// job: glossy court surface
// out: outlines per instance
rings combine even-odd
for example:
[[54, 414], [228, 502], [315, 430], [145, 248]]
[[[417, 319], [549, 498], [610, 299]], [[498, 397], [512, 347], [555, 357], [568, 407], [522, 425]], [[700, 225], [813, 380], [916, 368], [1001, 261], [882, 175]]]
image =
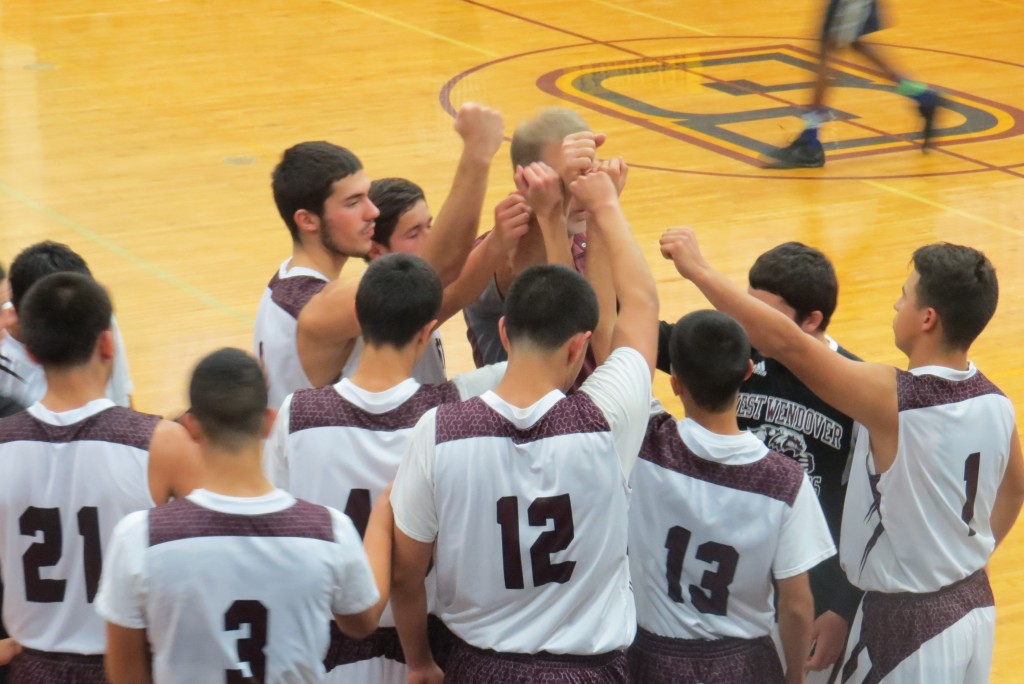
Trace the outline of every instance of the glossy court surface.
[[[937, 149], [924, 156], [918, 149], [919, 120], [908, 101], [894, 94], [876, 72], [847, 54], [835, 66], [836, 88], [829, 97], [836, 119], [821, 131], [830, 158], [823, 170], [767, 171], [756, 166], [758, 154], [798, 132], [797, 106], [808, 101], [821, 3], [809, 0], [718, 3], [666, 0], [488, 0], [274, 0], [244, 2], [18, 0], [0, 2], [0, 260], [6, 263], [25, 245], [46, 238], [68, 242], [86, 257], [98, 278], [111, 288], [132, 366], [138, 408], [170, 415], [183, 409], [186, 377], [198, 357], [223, 344], [250, 347], [253, 318], [261, 291], [290, 246], [272, 202], [268, 176], [282, 149], [302, 140], [326, 139], [350, 147], [361, 157], [371, 177], [406, 176], [424, 186], [435, 213], [445, 197], [459, 149], [451, 112], [469, 99], [502, 109], [508, 130], [543, 106], [563, 104], [581, 112], [594, 129], [608, 133], [605, 155], [623, 155], [632, 167], [623, 204], [659, 281], [663, 318], [672, 319], [706, 303], [658, 255], [656, 239], [666, 227], [683, 224], [697, 227], [707, 258], [741, 281], [755, 256], [779, 242], [796, 239], [818, 246], [834, 259], [841, 281], [840, 305], [829, 332], [863, 359], [905, 364], [892, 342], [891, 318], [911, 253], [920, 244], [940, 240], [968, 243], [988, 252], [999, 270], [1002, 296], [998, 313], [974, 349], [973, 360], [1018, 403], [1024, 402], [1024, 367], [1018, 347], [1024, 328], [1021, 246], [1024, 228], [1024, 0], [900, 0], [887, 6], [888, 29], [873, 38], [900, 67], [945, 91], [949, 105], [940, 115]], [[1024, 665], [1024, 536], [1018, 529], [991, 562], [999, 616], [993, 682], [1017, 682]], [[450, 374], [472, 366], [460, 321], [444, 326]], [[490, 207], [512, 188], [505, 145], [491, 173]], [[674, 410], [680, 409], [661, 376], [656, 392]]]

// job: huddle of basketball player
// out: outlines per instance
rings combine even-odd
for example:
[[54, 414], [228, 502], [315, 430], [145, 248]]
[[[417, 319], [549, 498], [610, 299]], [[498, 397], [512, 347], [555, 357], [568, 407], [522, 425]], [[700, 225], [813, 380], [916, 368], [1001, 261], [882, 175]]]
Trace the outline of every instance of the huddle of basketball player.
[[[549, 108], [516, 128], [511, 144], [514, 191], [496, 205], [492, 229], [478, 236], [491, 165], [503, 141], [504, 119], [492, 108], [466, 103], [454, 122], [463, 147], [449, 195], [434, 220], [422, 190], [407, 179], [370, 180], [353, 152], [326, 142], [304, 142], [287, 149], [272, 175], [273, 196], [294, 243], [260, 300], [252, 353], [223, 348], [201, 359], [190, 378], [188, 411], [174, 422], [133, 411], [128, 370], [109, 295], [70, 247], [48, 241], [27, 248], [11, 262], [0, 353], [0, 528], [3, 622], [0, 659], [12, 684], [347, 682], [375, 684], [496, 683], [796, 684], [803, 682], [975, 683], [988, 681], [996, 622], [985, 565], [1024, 504], [1024, 473], [1012, 402], [968, 360], [969, 348], [995, 312], [999, 289], [992, 263], [976, 249], [949, 244], [922, 245], [895, 306], [894, 335], [910, 370], [859, 360], [826, 334], [839, 292], [835, 271], [824, 253], [798, 242], [785, 242], [757, 257], [743, 289], [707, 263], [688, 227], [665, 231], [659, 251], [714, 306], [662, 323], [655, 280], [620, 205], [629, 167], [600, 153], [605, 139], [569, 109]], [[438, 325], [462, 311], [478, 370], [448, 379]], [[652, 376], [666, 372], [686, 418], [672, 417], [652, 396]], [[352, 257], [370, 262], [357, 278], [344, 272]]]

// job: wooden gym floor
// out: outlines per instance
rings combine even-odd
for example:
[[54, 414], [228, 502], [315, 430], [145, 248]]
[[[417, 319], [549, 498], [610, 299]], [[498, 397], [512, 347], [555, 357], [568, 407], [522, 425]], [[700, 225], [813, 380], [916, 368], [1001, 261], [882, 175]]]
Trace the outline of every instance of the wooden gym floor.
[[[1016, 346], [1024, 334], [1022, 237], [1024, 233], [1024, 0], [900, 0], [887, 7], [890, 27], [873, 38], [899, 66], [946, 91], [951, 104], [942, 114], [939, 149], [922, 156], [912, 139], [919, 123], [908, 101], [880, 88], [881, 78], [849, 56], [837, 68], [840, 87], [831, 93], [837, 119], [822, 130], [831, 155], [824, 170], [763, 171], [751, 162], [766, 144], [782, 144], [800, 128], [792, 106], [806, 102], [821, 0], [716, 3], [672, 0], [430, 0], [257, 0], [213, 3], [196, 0], [0, 2], [0, 262], [42, 238], [68, 242], [86, 257], [98, 278], [111, 288], [128, 349], [140, 409], [167, 414], [183, 409], [186, 377], [197, 358], [223, 344], [249, 348], [256, 301], [290, 244], [269, 192], [269, 174], [283, 148], [302, 140], [327, 139], [355, 149], [372, 177], [403, 175], [422, 184], [435, 211], [444, 198], [459, 150], [450, 112], [462, 102], [473, 99], [502, 109], [508, 129], [547, 104], [574, 107], [609, 137], [604, 153], [624, 156], [632, 166], [624, 206], [659, 281], [664, 319], [706, 304], [657, 254], [656, 239], [668, 225], [697, 227], [708, 258], [741, 281], [756, 254], [790, 238], [817, 245], [834, 259], [842, 284], [839, 309], [829, 332], [865, 359], [905, 364], [891, 340], [892, 309], [915, 246], [940, 239], [971, 244], [986, 251], [998, 267], [1003, 290], [999, 312], [975, 347], [973, 360], [1021, 406], [1024, 372]], [[1000, 614], [993, 682], [1017, 682], [1024, 664], [1024, 534], [1017, 530], [991, 563]], [[451, 373], [472, 366], [460, 320], [444, 329]], [[491, 175], [490, 206], [512, 188], [505, 147]], [[657, 394], [678, 409], [661, 377]]]

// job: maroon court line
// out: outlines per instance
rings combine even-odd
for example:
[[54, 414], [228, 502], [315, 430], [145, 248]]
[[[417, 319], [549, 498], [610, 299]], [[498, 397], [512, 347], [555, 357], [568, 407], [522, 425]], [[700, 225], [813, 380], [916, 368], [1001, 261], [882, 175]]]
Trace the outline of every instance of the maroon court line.
[[[650, 56], [635, 50], [591, 37], [502, 9], [494, 7], [475, 0], [460, 0], [465, 3], [473, 5], [582, 40], [587, 44], [599, 45], [646, 60], [657, 62], [670, 69], [676, 69], [691, 73], [689, 69], [684, 66], [670, 63], [659, 57]], [[1013, 170], [951, 151], [940, 145], [936, 145], [932, 150], [980, 166], [991, 171], [998, 171], [1015, 177], [1024, 178], [1024, 174]], [[901, 136], [877, 129], [855, 121], [846, 121], [850, 124], [869, 132], [920, 147], [920, 143], [906, 139]], [[785, 105], [799, 107], [795, 103], [770, 93], [757, 92], [748, 90], [751, 95], [758, 95]], [[693, 75], [721, 83], [726, 81], [706, 74], [697, 74]], [[706, 38], [719, 38], [716, 36], [709, 36]]]

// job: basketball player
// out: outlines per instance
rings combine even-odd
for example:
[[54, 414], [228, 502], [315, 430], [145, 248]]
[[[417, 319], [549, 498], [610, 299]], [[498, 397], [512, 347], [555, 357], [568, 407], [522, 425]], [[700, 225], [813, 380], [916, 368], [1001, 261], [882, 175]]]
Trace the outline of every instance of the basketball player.
[[[503, 376], [505, 363], [477, 370], [440, 385], [422, 385], [412, 377], [412, 371], [432, 343], [432, 333], [442, 301], [441, 280], [424, 261], [410, 254], [392, 253], [375, 258], [361, 279], [356, 298], [356, 312], [365, 346], [355, 370], [333, 386], [301, 391], [286, 398], [267, 446], [268, 471], [276, 485], [303, 499], [346, 511], [361, 534], [365, 529], [372, 502], [394, 478], [416, 421], [430, 408], [476, 396], [494, 387]], [[326, 663], [329, 681], [406, 684], [407, 673], [393, 620], [388, 610], [373, 638], [356, 643], [335, 631]]]
[[[276, 412], [266, 408], [266, 383], [257, 361], [239, 349], [222, 349], [204, 358], [194, 370], [189, 391], [191, 408], [182, 421], [201, 449], [206, 471], [201, 488], [167, 506], [127, 516], [116, 529], [96, 608], [108, 624], [107, 670], [112, 684], [148, 681], [150, 668], [154, 682], [322, 682], [328, 637], [325, 624], [332, 614], [339, 628], [357, 639], [374, 631], [383, 606], [390, 575], [390, 513], [385, 498], [369, 522], [365, 552], [352, 522], [340, 512], [297, 499], [266, 480], [261, 467], [261, 439], [267, 437]], [[373, 570], [368, 562], [367, 552], [375, 559]]]
[[[799, 464], [768, 448], [749, 431], [741, 431], [736, 419], [740, 388], [753, 370], [750, 346], [743, 329], [731, 318], [715, 311], [698, 311], [683, 317], [674, 327], [670, 344], [673, 392], [682, 400], [687, 418], [678, 422], [662, 410], [652, 416], [633, 476], [629, 535], [631, 576], [637, 604], [638, 636], [630, 651], [631, 681], [646, 684], [668, 684], [681, 681], [714, 684], [802, 684], [811, 639], [814, 605], [807, 571], [836, 552], [809, 479]], [[778, 588], [778, 623], [786, 659], [785, 675], [770, 635], [775, 621], [773, 579]]]
[[[498, 269], [482, 294], [464, 310], [467, 332], [477, 367], [506, 360], [507, 356], [498, 334], [498, 321], [503, 314], [505, 294], [517, 276], [528, 267], [545, 263], [562, 263], [584, 274], [585, 254], [589, 248], [586, 230], [587, 213], [572, 198], [568, 187], [575, 178], [595, 167], [597, 149], [605, 140], [605, 135], [591, 132], [585, 121], [574, 110], [551, 106], [516, 128], [511, 142], [511, 156], [514, 178], [521, 195], [528, 186], [535, 188], [530, 198], [535, 217], [528, 232], [521, 241], [514, 258]], [[554, 173], [540, 172], [533, 183], [529, 183], [523, 170], [536, 163], [546, 164]], [[625, 165], [619, 160], [615, 169], [606, 169], [611, 173], [622, 170], [615, 177], [620, 190], [626, 180]], [[586, 365], [589, 372], [596, 364], [592, 358]], [[592, 286], [599, 285], [592, 279], [588, 279]]]
[[92, 607], [113, 528], [123, 516], [186, 495], [197, 483], [201, 466], [194, 445], [181, 425], [117, 406], [103, 394], [114, 365], [115, 346], [111, 325], [111, 303], [104, 289], [89, 276], [62, 271], [39, 280], [19, 302], [19, 326], [26, 348], [44, 367], [47, 387], [45, 396], [22, 413], [0, 420], [0, 570], [5, 582], [3, 617], [10, 634], [25, 649], [11, 664], [11, 683], [79, 684], [103, 681], [104, 628]]
[[[470, 102], [461, 107], [454, 126], [463, 140], [463, 150], [450, 193], [439, 214], [436, 229], [430, 230], [421, 255], [438, 273], [445, 284], [453, 282], [462, 270], [478, 228], [491, 161], [502, 141], [503, 121], [500, 112]], [[295, 353], [289, 356], [296, 369], [296, 381], [277, 386], [275, 406], [288, 394], [298, 389], [323, 386], [337, 379], [359, 336], [353, 305], [358, 278], [348, 278], [323, 287], [321, 291], [303, 301], [304, 307], [293, 307], [297, 321], [293, 342]], [[350, 256], [366, 257], [371, 253], [373, 226], [369, 230], [359, 233], [360, 241], [335, 258], [342, 262]], [[428, 379], [443, 381], [443, 359], [439, 357], [428, 368], [442, 373]], [[370, 184], [366, 181], [361, 190], [368, 206], [373, 204], [368, 195]], [[373, 219], [379, 215], [374, 206]], [[277, 384], [271, 375], [272, 388]]]
[[[615, 289], [622, 292], [611, 357], [573, 395], [564, 395], [576, 377], [598, 316], [596, 296], [581, 275], [563, 266], [543, 265], [525, 270], [510, 290], [500, 331], [509, 351], [509, 367], [498, 388], [475, 399], [430, 410], [417, 424], [392, 492], [396, 528], [392, 604], [412, 684], [424, 682], [625, 682], [625, 649], [635, 634], [635, 615], [626, 556], [627, 479], [645, 432], [656, 351], [657, 296], [653, 278], [622, 214], [613, 182], [603, 171], [579, 177], [570, 188], [609, 241]], [[438, 582], [438, 615], [459, 639], [442, 674], [428, 648], [425, 576], [432, 557]]]
[[853, 584], [866, 591], [853, 626], [842, 682], [927, 682], [939, 684], [988, 681], [994, 634], [993, 598], [984, 569], [993, 550], [1010, 530], [1024, 501], [1024, 472], [1012, 403], [967, 359], [970, 346], [994, 313], [998, 296], [997, 278], [989, 260], [975, 249], [944, 243], [923, 246], [914, 253], [912, 270], [895, 305], [894, 331], [897, 347], [909, 357], [909, 373], [881, 364], [857, 363], [834, 353], [801, 332], [786, 316], [740, 290], [705, 263], [690, 229], [672, 229], [661, 238], [661, 249], [683, 276], [693, 281], [715, 306], [736, 317], [750, 333], [755, 347], [789, 367], [810, 389], [864, 426], [856, 440], [843, 520], [840, 551], [842, 567]]
[[[754, 370], [741, 387], [737, 409], [738, 427], [750, 431], [770, 448], [800, 463], [807, 473], [827, 521], [833, 541], [838, 545], [846, 488], [846, 470], [853, 447], [854, 420], [821, 400], [782, 364], [754, 350]], [[758, 256], [748, 275], [749, 293], [787, 315], [807, 334], [846, 358], [857, 359], [830, 337], [826, 331], [837, 305], [838, 283], [832, 264], [821, 251], [797, 242], [786, 242]], [[846, 638], [862, 593], [848, 582], [836, 555], [809, 570], [816, 615], [812, 637], [813, 647], [808, 683], [829, 682], [841, 667]], [[663, 322], [659, 342], [659, 369], [670, 374], [669, 339], [673, 326]]]
[[[10, 273], [11, 307], [8, 311], [6, 330], [0, 330], [0, 395], [4, 395], [26, 407], [38, 401], [45, 395], [47, 387], [43, 367], [26, 353], [23, 336], [18, 320], [19, 304], [32, 285], [45, 276], [59, 272], [74, 272], [92, 276], [85, 260], [66, 245], [45, 240], [26, 248], [12, 261]], [[125, 349], [116, 320], [112, 318], [111, 327], [115, 348], [114, 363], [105, 395], [117, 405], [130, 408], [133, 385], [130, 377]]]
[[911, 80], [899, 72], [879, 51], [877, 46], [863, 41], [863, 37], [882, 29], [878, 0], [829, 0], [823, 24], [820, 49], [811, 104], [802, 116], [804, 131], [788, 147], [778, 148], [769, 154], [768, 167], [776, 168], [822, 167], [825, 160], [823, 148], [818, 136], [819, 126], [831, 119], [831, 112], [825, 105], [825, 95], [832, 75], [827, 61], [840, 50], [849, 47], [882, 71], [885, 77], [897, 85], [897, 92], [913, 100], [923, 120], [923, 129], [920, 135], [923, 150], [927, 150], [931, 141], [936, 110], [941, 102], [940, 96], [924, 84]]
[[[512, 193], [498, 204], [495, 210], [495, 229], [474, 246], [456, 280], [445, 286], [441, 309], [436, 314], [438, 327], [479, 295], [494, 271], [513, 252], [529, 221], [530, 209], [522, 195]], [[381, 213], [376, 222], [368, 261], [393, 251], [423, 256], [432, 228], [432, 218], [421, 188], [407, 179], [389, 178], [371, 182], [370, 197]], [[299, 337], [305, 340], [314, 338], [323, 341], [313, 347], [303, 346], [304, 354], [309, 377], [317, 384], [337, 379], [339, 359], [351, 324], [337, 314], [338, 300], [325, 297], [314, 298], [300, 321]], [[423, 384], [443, 384], [446, 380], [445, 357], [440, 331], [435, 326], [430, 343], [414, 368], [412, 377]], [[340, 374], [348, 378], [358, 365], [364, 346], [364, 339], [360, 336], [356, 340]], [[325, 344], [328, 339], [337, 340], [335, 345]]]

